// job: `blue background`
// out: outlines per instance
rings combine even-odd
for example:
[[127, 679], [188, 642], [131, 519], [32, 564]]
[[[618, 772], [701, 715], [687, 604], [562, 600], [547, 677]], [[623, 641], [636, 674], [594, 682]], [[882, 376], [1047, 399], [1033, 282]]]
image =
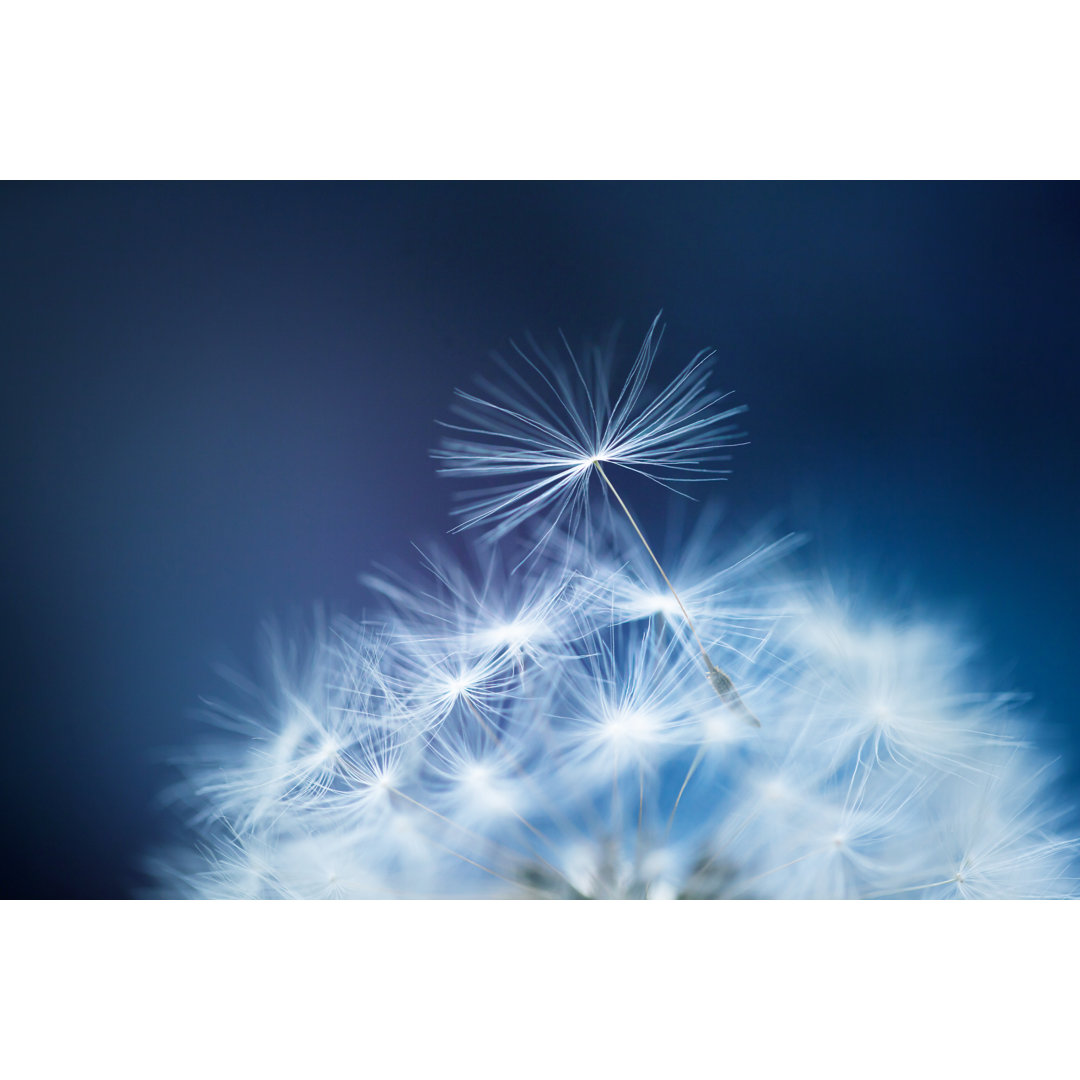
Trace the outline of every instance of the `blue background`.
[[[983, 646], [984, 669], [1003, 687], [1030, 690], [1047, 745], [1073, 762], [1080, 756], [1077, 460], [1080, 393], [1080, 187], [1064, 184], [294, 184], [7, 184], [0, 188], [3, 489], [3, 752], [0, 756], [3, 897], [122, 897], [139, 886], [139, 855], [174, 829], [154, 799], [169, 777], [164, 752], [198, 738], [197, 698], [218, 688], [213, 663], [253, 664], [259, 621], [309, 611], [316, 600], [357, 613], [365, 601], [356, 576], [376, 561], [408, 561], [408, 541], [429, 542], [446, 529], [451, 490], [427, 458], [455, 385], [465, 384], [491, 351], [528, 328], [547, 342], [560, 327], [575, 344], [623, 323], [623, 356], [631, 354], [659, 307], [668, 323], [658, 375], [671, 374], [702, 345], [720, 349], [720, 381], [746, 403], [752, 445], [737, 452], [734, 477], [722, 489], [733, 531], [770, 515], [815, 537], [805, 558], [843, 580], [870, 581], [885, 599], [962, 616]], [[658, 529], [666, 500], [640, 511]], [[1065, 780], [1080, 791], [1075, 763]]]

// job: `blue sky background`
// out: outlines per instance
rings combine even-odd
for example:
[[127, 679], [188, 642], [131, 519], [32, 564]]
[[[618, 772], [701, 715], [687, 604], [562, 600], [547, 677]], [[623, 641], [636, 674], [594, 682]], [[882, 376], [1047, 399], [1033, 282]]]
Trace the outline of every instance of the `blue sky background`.
[[[3, 441], [3, 663], [7, 691], [0, 772], [3, 897], [121, 897], [139, 885], [138, 857], [172, 828], [154, 798], [168, 780], [163, 751], [198, 738], [197, 698], [217, 690], [214, 663], [253, 664], [260, 620], [310, 611], [316, 600], [357, 613], [365, 601], [356, 577], [374, 562], [408, 560], [408, 541], [433, 541], [446, 529], [451, 490], [427, 458], [455, 385], [464, 384], [510, 336], [598, 338], [620, 321], [628, 356], [660, 307], [668, 324], [657, 377], [672, 373], [703, 345], [720, 350], [720, 381], [747, 404], [751, 445], [737, 452], [733, 478], [720, 489], [733, 533], [775, 513], [778, 526], [812, 533], [807, 560], [903, 609], [908, 603], [965, 618], [999, 687], [1030, 691], [1048, 744], [1074, 762], [1067, 780], [1080, 793], [1080, 738], [1077, 450], [1080, 443], [1080, 187], [1072, 184], [6, 184], [0, 187], [0, 437]], [[666, 500], [640, 511], [659, 530]]]

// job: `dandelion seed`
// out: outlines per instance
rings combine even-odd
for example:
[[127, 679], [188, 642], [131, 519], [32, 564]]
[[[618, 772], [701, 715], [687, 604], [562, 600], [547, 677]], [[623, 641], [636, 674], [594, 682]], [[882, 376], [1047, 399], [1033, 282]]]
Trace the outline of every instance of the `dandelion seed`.
[[501, 488], [465, 498], [459, 530], [485, 524], [492, 539], [504, 538], [541, 510], [551, 512], [550, 528], [566, 517], [577, 520], [588, 497], [588, 483], [593, 470], [607, 464], [624, 467], [664, 486], [718, 478], [728, 471], [715, 465], [730, 458], [724, 451], [742, 438], [730, 420], [745, 410], [745, 406], [719, 407], [729, 395], [707, 389], [714, 353], [702, 352], [652, 401], [645, 399], [646, 383], [662, 336], [657, 315], [618, 395], [611, 396], [608, 354], [592, 350], [581, 364], [569, 349], [565, 368], [537, 350], [535, 359], [514, 347], [525, 371], [501, 364], [509, 385], [503, 388], [482, 381], [485, 398], [459, 390], [456, 412], [466, 423], [443, 425], [458, 434], [445, 438], [433, 455], [445, 475], [474, 478], [514, 477]]

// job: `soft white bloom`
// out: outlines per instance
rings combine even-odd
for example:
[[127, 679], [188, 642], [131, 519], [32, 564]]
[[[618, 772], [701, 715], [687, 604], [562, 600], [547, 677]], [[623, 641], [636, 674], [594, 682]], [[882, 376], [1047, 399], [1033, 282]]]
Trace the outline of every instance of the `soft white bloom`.
[[[758, 654], [733, 667], [763, 719], [760, 731], [739, 723], [709, 690], [667, 617], [619, 618], [585, 634], [573, 628], [575, 610], [585, 625], [595, 622], [596, 594], [587, 589], [563, 594], [566, 635], [558, 641], [558, 662], [492, 667], [476, 693], [464, 690], [435, 709], [425, 697], [396, 696], [402, 665], [392, 646], [373, 645], [371, 628], [339, 620], [314, 644], [306, 673], [276, 686], [278, 705], [267, 710], [250, 741], [218, 742], [186, 788], [201, 835], [199, 848], [155, 869], [165, 894], [202, 896], [895, 897], [1072, 896], [1074, 842], [1062, 831], [1045, 759], [1022, 744], [1032, 735], [1017, 700], [971, 693], [970, 651], [936, 626], [932, 664], [924, 647], [929, 629], [875, 619], [869, 628], [793, 581], [785, 584], [774, 567], [763, 598], [783, 627]], [[903, 687], [907, 726], [884, 730], [864, 687]], [[430, 658], [433, 670], [455, 661], [444, 642]], [[412, 640], [412, 662], [420, 671], [422, 651]]]
[[367, 581], [384, 610], [362, 623], [342, 618], [320, 625], [306, 650], [276, 637], [264, 689], [244, 684], [236, 701], [213, 710], [223, 735], [184, 764], [185, 779], [175, 790], [199, 836], [191, 849], [157, 857], [151, 867], [161, 895], [193, 897], [986, 898], [1045, 898], [1077, 895], [1074, 841], [1020, 697], [981, 685], [975, 656], [959, 632], [936, 619], [890, 616], [864, 599], [857, 604], [801, 580], [785, 565], [797, 539], [724, 541], [721, 519], [707, 511], [660, 563], [628, 511], [577, 535], [543, 521], [544, 550], [512, 572], [521, 549], [536, 548], [536, 533], [507, 535], [545, 505], [557, 519], [583, 491], [596, 461], [684, 467], [704, 461], [718, 430], [697, 362], [650, 406], [643, 385], [655, 346], [651, 330], [625, 389], [613, 400], [576, 369], [532, 368], [562, 400], [563, 419], [514, 379], [520, 399], [509, 430], [530, 439], [528, 453], [458, 442], [462, 468], [517, 474], [534, 466], [547, 478], [507, 501], [474, 503], [474, 516], [495, 521], [508, 549], [505, 558], [487, 548], [471, 563], [431, 554], [415, 581], [383, 574]]

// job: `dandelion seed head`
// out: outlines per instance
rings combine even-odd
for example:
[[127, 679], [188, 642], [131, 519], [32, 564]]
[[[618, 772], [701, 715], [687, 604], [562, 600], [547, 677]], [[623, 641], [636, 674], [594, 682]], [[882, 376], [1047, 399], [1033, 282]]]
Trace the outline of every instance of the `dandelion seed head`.
[[[771, 707], [761, 732], [749, 731], [712, 698], [670, 622], [650, 617], [596, 624], [595, 596], [587, 588], [563, 599], [592, 630], [568, 629], [552, 641], [560, 662], [514, 672], [437, 654], [427, 666], [482, 703], [475, 713], [460, 702], [436, 722], [421, 694], [406, 708], [379, 688], [392, 684], [399, 660], [393, 647], [377, 654], [382, 673], [372, 671], [372, 654], [327, 645], [311, 659], [326, 685], [304, 679], [309, 701], [282, 713], [278, 733], [263, 725], [257, 748], [283, 736], [275, 758], [243, 741], [218, 745], [186, 795], [203, 838], [201, 852], [186, 852], [157, 869], [169, 896], [496, 896], [694, 898], [897, 897], [911, 899], [1062, 896], [1074, 894], [1074, 850], [1043, 760], [1016, 737], [1026, 728], [1017, 700], [992, 701], [995, 738], [964, 735], [963, 753], [919, 753], [894, 696], [865, 694], [855, 709], [851, 690], [884, 653], [880, 647], [836, 651], [836, 629], [808, 626], [777, 637], [753, 665]], [[984, 710], [984, 696], [961, 700], [963, 644], [928, 672], [905, 669], [904, 708], [948, 732], [964, 709]], [[806, 588], [791, 582], [792, 619], [815, 621]], [[327, 640], [352, 640], [360, 631], [344, 620]], [[334, 704], [361, 700], [363, 710], [335, 713]], [[853, 616], [841, 629], [857, 641], [859, 620]], [[778, 579], [769, 580], [770, 605], [778, 603]]]
[[[308, 644], [273, 635], [263, 684], [236, 680], [238, 700], [211, 707], [218, 734], [185, 757], [171, 796], [185, 812], [195, 837], [189, 848], [156, 856], [151, 865], [160, 895], [192, 897], [884, 898], [921, 899], [1046, 898], [1078, 895], [1075, 833], [1021, 697], [985, 679], [959, 628], [928, 615], [890, 614], [868, 586], [841, 592], [811, 585], [788, 563], [802, 539], [759, 530], [740, 539], [708, 505], [693, 523], [673, 519], [674, 545], [648, 544], [632, 516], [593, 519], [588, 502], [616, 490], [601, 479], [628, 469], [663, 487], [717, 478], [736, 433], [725, 397], [710, 387], [712, 357], [702, 353], [665, 387], [647, 388], [660, 334], [655, 322], [622, 385], [612, 385], [608, 352], [556, 358], [517, 350], [501, 384], [458, 395], [458, 418], [436, 456], [443, 472], [495, 485], [466, 496], [458, 523], [485, 528], [490, 543], [460, 558], [439, 550], [422, 554], [420, 572], [369, 574], [365, 620], [319, 620]], [[756, 729], [732, 703], [743, 702], [762, 722]]]

